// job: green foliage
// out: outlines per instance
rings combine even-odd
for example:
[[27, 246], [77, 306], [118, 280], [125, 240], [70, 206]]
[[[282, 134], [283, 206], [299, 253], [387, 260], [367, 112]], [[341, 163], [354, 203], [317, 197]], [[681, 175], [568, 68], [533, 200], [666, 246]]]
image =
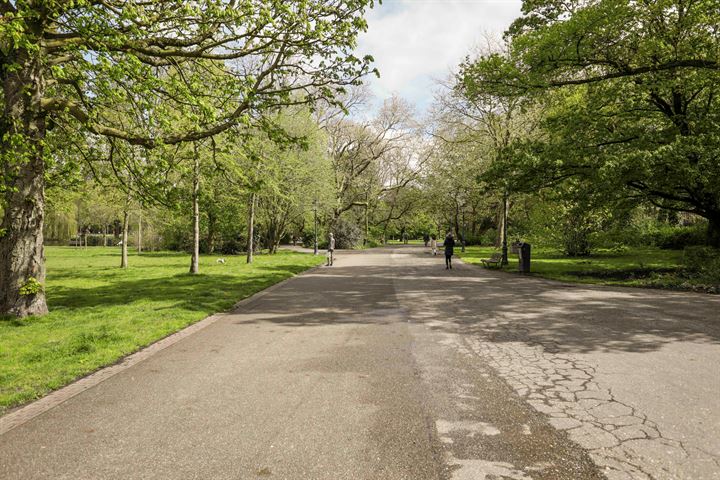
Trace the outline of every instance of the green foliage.
[[[491, 95], [524, 99], [542, 107], [544, 135], [512, 147], [497, 170], [513, 177], [513, 183], [528, 192], [578, 176], [614, 195], [631, 196], [665, 209], [692, 212], [716, 222], [720, 217], [720, 166], [716, 153], [720, 147], [720, 73], [717, 67], [718, 36], [714, 34], [720, 3], [716, 0], [689, 2], [672, 1], [634, 2], [611, 0], [558, 2], [554, 0], [534, 0], [523, 3], [523, 16], [514, 23], [508, 34], [508, 53], [483, 56], [462, 66], [459, 89], [471, 101]], [[720, 242], [720, 235], [708, 236], [710, 242]]]
[[720, 249], [716, 249], [712, 247], [702, 246], [685, 247], [683, 254], [683, 264], [689, 273], [697, 277], [710, 283], [720, 284]]
[[36, 295], [44, 290], [43, 286], [37, 279], [33, 277], [29, 277], [24, 284], [20, 287], [19, 291], [20, 295], [25, 296], [32, 296]]
[[493, 246], [496, 244], [498, 236], [497, 229], [491, 228], [484, 232], [480, 238], [480, 245], [485, 246]]
[[700, 222], [692, 226], [677, 226], [663, 225], [659, 227], [655, 233], [644, 238], [644, 243], [648, 245], [654, 245], [664, 249], [682, 249], [689, 246], [702, 245], [705, 243], [705, 233], [706, 227], [704, 222]]
[[[0, 78], [2, 82], [0, 117], [0, 192], [21, 193], [4, 195], [7, 205], [2, 226], [20, 225], [10, 241], [0, 241], [1, 257], [16, 255], [24, 241], [40, 236], [46, 187], [76, 188], [92, 177], [105, 180], [113, 176], [122, 195], [123, 218], [137, 207], [178, 207], [187, 197], [183, 187], [200, 176], [194, 167], [200, 151], [222, 134], [233, 135], [231, 141], [262, 132], [259, 143], [279, 145], [272, 154], [291, 145], [305, 150], [308, 146], [304, 135], [292, 136], [275, 116], [284, 107], [306, 105], [310, 110], [320, 103], [339, 104], [338, 97], [372, 71], [370, 56], [356, 56], [357, 36], [368, 28], [363, 16], [376, 3], [372, 0], [355, 0], [328, 5], [325, 1], [240, 0], [234, 1], [201, 0], [190, 2], [170, 0], [103, 2], [79, 1], [5, 1], [0, 3]], [[235, 169], [235, 177], [243, 180], [245, 191], [269, 193], [287, 192], [256, 173], [261, 167], [255, 162], [254, 169]], [[3, 284], [0, 289], [6, 291], [0, 311], [11, 311], [18, 294], [16, 285]], [[55, 215], [57, 237], [63, 237], [71, 227], [68, 217]], [[282, 238], [283, 230], [269, 226], [277, 220], [271, 217], [265, 231], [275, 231], [275, 239]], [[218, 163], [213, 147], [212, 164], [218, 170], [228, 171], [228, 163]], [[213, 219], [208, 215], [208, 248], [212, 249]], [[44, 297], [39, 294], [32, 308], [44, 312]], [[40, 250], [22, 254], [41, 262]], [[5, 272], [0, 279], [13, 278], [22, 272]], [[91, 228], [78, 219], [77, 229]], [[260, 157], [263, 152], [253, 151], [251, 157]], [[295, 178], [299, 186], [307, 183]]]
[[336, 221], [332, 228], [333, 233], [336, 241], [336, 248], [341, 249], [351, 249], [362, 245], [363, 233], [356, 223], [341, 218]]

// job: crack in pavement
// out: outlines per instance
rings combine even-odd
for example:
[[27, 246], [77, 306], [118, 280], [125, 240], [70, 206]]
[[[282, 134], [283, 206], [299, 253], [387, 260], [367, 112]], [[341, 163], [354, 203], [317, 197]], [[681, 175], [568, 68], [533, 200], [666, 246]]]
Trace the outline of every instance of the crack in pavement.
[[633, 406], [616, 398], [611, 389], [603, 387], [595, 379], [596, 370], [594, 366], [569, 354], [560, 353], [555, 342], [534, 342], [526, 329], [496, 316], [490, 335], [478, 330], [462, 337], [465, 349], [479, 356], [523, 398], [536, 410], [550, 417], [549, 421], [557, 429], [567, 431], [571, 439], [589, 451], [594, 461], [603, 468], [609, 480], [640, 479], [666, 479], [685, 478], [676, 467], [688, 462], [711, 462], [720, 468], [720, 458], [692, 447], [688, 448], [680, 441], [668, 437], [662, 433], [657, 424]]
[[[414, 322], [438, 333], [437, 342], [465, 357], [481, 377], [496, 377], [507, 385], [511, 394], [547, 419], [552, 426], [584, 450], [609, 480], [640, 479], [665, 480], [698, 479], [720, 479], [720, 453], [712, 436], [714, 414], [712, 396], [714, 377], [707, 369], [699, 370], [697, 379], [690, 381], [676, 376], [691, 371], [673, 366], [679, 360], [682, 366], [696, 358], [687, 358], [690, 346], [697, 343], [703, 349], [699, 356], [711, 359], [717, 352], [708, 348], [716, 342], [717, 327], [712, 321], [714, 299], [669, 294], [666, 298], [641, 290], [574, 287], [533, 279], [516, 279], [460, 264], [457, 271], [443, 274], [434, 260], [408, 254], [395, 275], [400, 300]], [[452, 420], [471, 418], [484, 406], [470, 397], [483, 394], [475, 392], [455, 392], [457, 414]], [[654, 378], [645, 376], [664, 365], [671, 369]], [[510, 461], [528, 476], [534, 476], [523, 462]], [[498, 425], [493, 417], [485, 414], [474, 419]], [[636, 361], [640, 373], [628, 377]], [[454, 453], [457, 446], [446, 440], [446, 448]], [[656, 358], [660, 363], [639, 356], [640, 352]], [[487, 444], [493, 437], [482, 437]]]

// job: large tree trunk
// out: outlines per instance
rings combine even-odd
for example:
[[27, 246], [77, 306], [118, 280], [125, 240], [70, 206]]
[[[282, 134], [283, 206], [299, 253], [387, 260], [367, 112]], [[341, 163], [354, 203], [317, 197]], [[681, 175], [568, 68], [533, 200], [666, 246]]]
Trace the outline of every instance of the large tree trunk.
[[715, 214], [708, 217], [707, 244], [716, 248], [720, 248], [720, 212], [715, 213]]
[[256, 193], [252, 191], [249, 202], [248, 225], [247, 253], [246, 263], [252, 263], [253, 259], [254, 239], [254, 221], [256, 198]]
[[41, 107], [41, 101], [45, 86], [40, 59], [31, 56], [27, 51], [14, 52], [10, 60], [19, 65], [17, 69], [3, 71], [3, 89], [4, 103], [0, 127], [0, 138], [5, 137], [0, 144], [0, 161], [7, 184], [5, 195], [5, 209], [0, 231], [0, 315], [11, 315], [20, 317], [44, 314], [48, 312], [44, 289], [45, 273], [43, 237], [43, 225], [45, 209], [44, 184], [44, 141], [46, 130], [46, 119]]
[[191, 274], [195, 274], [199, 273], [199, 257], [200, 227], [199, 197], [200, 179], [199, 164], [200, 162], [197, 147], [195, 147], [194, 152], [195, 157], [194, 161], [193, 184], [192, 200], [193, 208], [193, 242], [190, 272]]

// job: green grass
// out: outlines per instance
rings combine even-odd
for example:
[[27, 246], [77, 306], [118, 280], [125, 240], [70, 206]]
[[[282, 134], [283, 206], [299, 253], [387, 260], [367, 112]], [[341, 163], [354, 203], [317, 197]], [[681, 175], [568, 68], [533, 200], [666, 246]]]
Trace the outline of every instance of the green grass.
[[275, 255], [258, 255], [252, 265], [246, 265], [244, 257], [225, 256], [226, 264], [217, 264], [217, 256], [201, 256], [199, 276], [188, 275], [189, 255], [169, 252], [131, 255], [127, 271], [119, 268], [119, 253], [116, 249], [95, 247], [86, 250], [67, 247], [47, 247], [47, 273], [46, 290], [50, 312], [47, 316], [22, 319], [0, 319], [0, 415], [9, 408], [43, 395], [168, 335], [213, 313], [228, 309], [236, 302], [280, 281], [323, 262], [325, 257], [282, 251]]
[[[421, 239], [409, 239], [407, 243], [409, 245], [424, 245], [424, 241]], [[387, 244], [390, 245], [403, 245], [406, 243], [400, 240], [389, 240]], [[439, 243], [441, 243], [440, 240]]]
[[[557, 250], [541, 248], [532, 248], [531, 275], [562, 281], [581, 283], [632, 286], [641, 287], [693, 289], [694, 280], [683, 276], [681, 260], [684, 252], [677, 250], [665, 250], [649, 247], [644, 248], [634, 248], [622, 253], [599, 250], [590, 257], [578, 258], [567, 257]], [[457, 253], [466, 263], [481, 264], [481, 259], [488, 258], [496, 249], [492, 247], [468, 247], [465, 253]], [[509, 254], [510, 264], [503, 268], [507, 271], [516, 272], [518, 268], [517, 255]]]

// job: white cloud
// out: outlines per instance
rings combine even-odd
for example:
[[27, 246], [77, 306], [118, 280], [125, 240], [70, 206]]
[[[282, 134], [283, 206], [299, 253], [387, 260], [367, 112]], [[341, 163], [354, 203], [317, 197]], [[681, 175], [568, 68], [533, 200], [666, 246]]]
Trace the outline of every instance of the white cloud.
[[500, 35], [520, 13], [522, 0], [384, 0], [382, 5], [375, 7], [368, 16], [369, 30], [360, 37], [358, 53], [374, 55], [381, 79], [374, 78], [369, 81], [372, 91], [381, 99], [396, 93], [416, 105], [419, 110], [424, 110], [431, 99], [434, 78], [444, 78], [450, 70], [454, 69], [473, 48], [482, 41], [484, 33]]

